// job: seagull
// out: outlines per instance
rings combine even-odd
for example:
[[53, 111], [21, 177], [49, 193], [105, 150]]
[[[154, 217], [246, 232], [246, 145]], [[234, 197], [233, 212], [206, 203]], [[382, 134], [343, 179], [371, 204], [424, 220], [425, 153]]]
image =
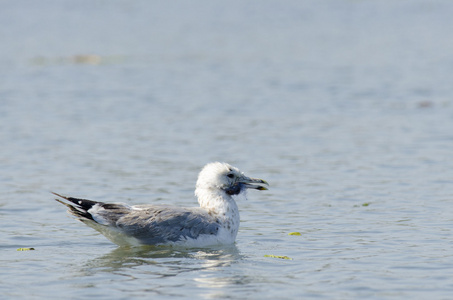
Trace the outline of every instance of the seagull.
[[245, 197], [246, 189], [267, 190], [268, 184], [265, 180], [247, 177], [237, 168], [226, 163], [214, 162], [206, 165], [199, 174], [195, 191], [200, 207], [182, 207], [157, 204], [131, 205], [120, 203], [107, 203], [64, 196], [51, 192], [62, 199], [54, 199], [68, 207], [68, 212], [76, 218], [99, 232], [114, 243], [120, 246], [165, 245], [189, 247], [200, 247], [231, 244], [235, 242], [240, 222], [239, 210], [234, 197], [240, 195]]

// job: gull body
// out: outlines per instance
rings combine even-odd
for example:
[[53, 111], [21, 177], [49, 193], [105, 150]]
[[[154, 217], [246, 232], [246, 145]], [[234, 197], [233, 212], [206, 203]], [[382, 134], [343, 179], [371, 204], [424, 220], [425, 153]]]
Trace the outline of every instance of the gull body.
[[55, 199], [59, 202], [67, 206], [69, 212], [79, 220], [98, 231], [114, 243], [121, 246], [158, 245], [173, 245], [195, 247], [234, 243], [238, 232], [240, 220], [238, 207], [233, 196], [238, 195], [245, 195], [247, 189], [268, 190], [264, 185], [268, 185], [266, 181], [245, 176], [240, 170], [226, 163], [214, 162], [206, 165], [199, 174], [194, 195], [198, 198], [199, 207], [182, 207], [167, 205], [148, 204], [131, 206], [123, 203], [108, 203], [63, 196], [53, 193], [64, 200]]

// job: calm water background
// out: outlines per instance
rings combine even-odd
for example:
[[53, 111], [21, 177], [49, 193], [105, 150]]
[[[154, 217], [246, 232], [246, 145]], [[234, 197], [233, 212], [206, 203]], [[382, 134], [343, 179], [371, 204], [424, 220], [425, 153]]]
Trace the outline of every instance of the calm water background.
[[[74, 298], [122, 299], [143, 298], [326, 299], [448, 299], [453, 295], [453, 155], [453, 1], [266, 1], [2, 1], [0, 13], [0, 196], [0, 298], [49, 299]], [[269, 180], [272, 188], [266, 192], [250, 191], [248, 201], [239, 202], [242, 221], [236, 246], [201, 249], [121, 249], [65, 213], [65, 208], [54, 201], [50, 191], [97, 200], [139, 203], [167, 203], [186, 206], [197, 205], [193, 192], [198, 171], [206, 162], [222, 160], [238, 166], [249, 175]], [[289, 256], [292, 260], [264, 257], [269, 254]], [[34, 247], [36, 251], [18, 252], [19, 247]], [[288, 236], [297, 230], [302, 236]]]

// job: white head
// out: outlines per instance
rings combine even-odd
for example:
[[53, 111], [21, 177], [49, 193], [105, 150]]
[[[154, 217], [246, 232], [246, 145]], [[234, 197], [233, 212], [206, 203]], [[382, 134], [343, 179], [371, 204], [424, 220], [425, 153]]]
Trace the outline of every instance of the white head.
[[268, 189], [262, 185], [268, 185], [268, 183], [261, 179], [250, 178], [246, 176], [237, 168], [226, 163], [214, 162], [206, 165], [199, 174], [196, 186], [196, 194], [198, 197], [201, 190], [210, 190], [218, 192], [222, 191], [229, 195], [236, 195], [244, 191], [249, 188], [260, 190], [266, 190]]

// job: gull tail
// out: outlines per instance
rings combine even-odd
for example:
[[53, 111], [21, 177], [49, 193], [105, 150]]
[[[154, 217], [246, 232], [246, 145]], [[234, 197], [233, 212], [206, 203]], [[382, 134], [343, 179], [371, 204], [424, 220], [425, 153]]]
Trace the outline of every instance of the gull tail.
[[86, 225], [96, 230], [113, 242], [119, 245], [138, 245], [140, 244], [137, 239], [118, 229], [116, 225], [117, 219], [129, 212], [129, 207], [122, 204], [107, 203], [70, 197], [68, 197], [53, 192], [51, 193], [61, 198], [61, 199], [55, 198], [56, 201], [68, 207], [68, 212]]
[[67, 197], [53, 192], [51, 193], [55, 195], [69, 202], [69, 203], [63, 201], [59, 199], [54, 199], [58, 202], [68, 207], [68, 212], [82, 221], [86, 221], [87, 220], [96, 222], [93, 217], [88, 211], [92, 208], [97, 204], [103, 204], [102, 202], [98, 202], [89, 200], [70, 197]]

